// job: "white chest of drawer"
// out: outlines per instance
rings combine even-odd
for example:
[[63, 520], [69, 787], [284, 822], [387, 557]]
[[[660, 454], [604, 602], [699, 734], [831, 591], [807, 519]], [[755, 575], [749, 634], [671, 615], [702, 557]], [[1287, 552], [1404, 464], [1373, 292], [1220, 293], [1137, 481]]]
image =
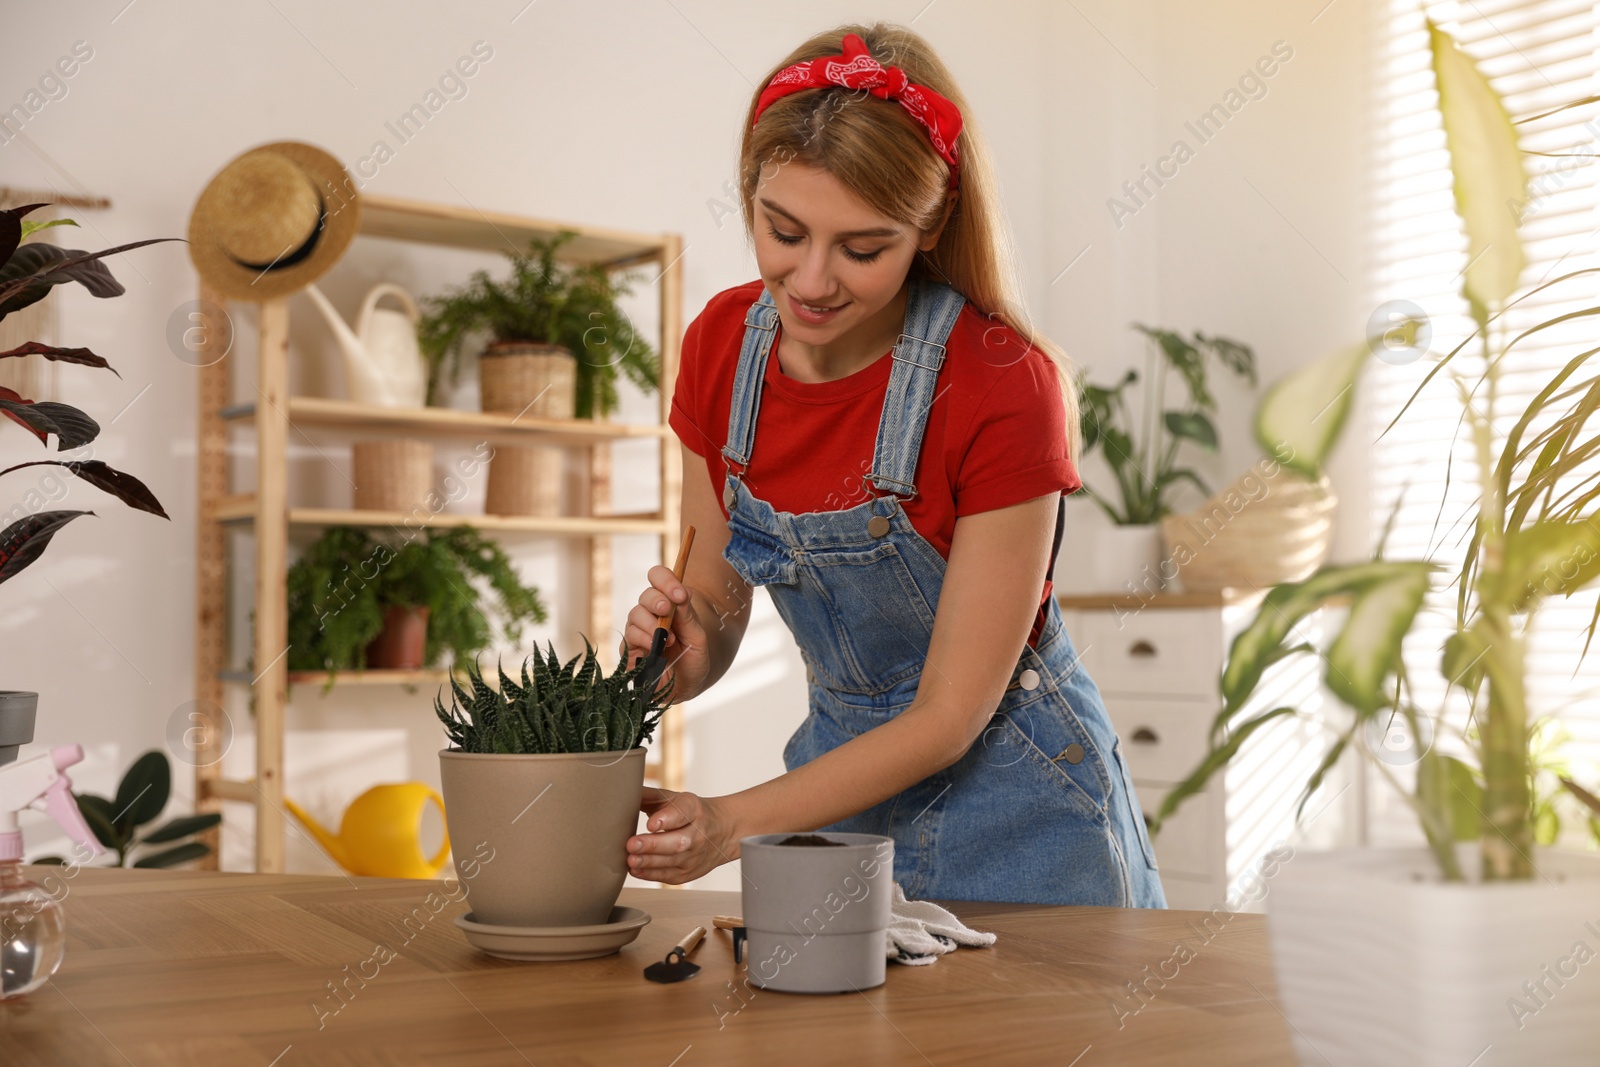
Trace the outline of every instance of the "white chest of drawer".
[[[1190, 774], [1207, 753], [1209, 732], [1221, 707], [1220, 676], [1232, 638], [1255, 616], [1262, 596], [1229, 591], [1221, 594], [1059, 595], [1064, 622], [1083, 667], [1099, 689], [1117, 733], [1143, 810], [1152, 816], [1170, 790]], [[1297, 839], [1293, 814], [1300, 790], [1328, 747], [1316, 720], [1321, 712], [1320, 660], [1299, 655], [1274, 666], [1264, 678], [1248, 711], [1291, 705], [1307, 713], [1307, 718], [1284, 717], [1259, 730], [1201, 794], [1188, 798], [1153, 841], [1170, 908], [1260, 912], [1271, 884], [1259, 877], [1264, 853]], [[1298, 634], [1317, 643], [1319, 619], [1312, 618], [1296, 629]]]

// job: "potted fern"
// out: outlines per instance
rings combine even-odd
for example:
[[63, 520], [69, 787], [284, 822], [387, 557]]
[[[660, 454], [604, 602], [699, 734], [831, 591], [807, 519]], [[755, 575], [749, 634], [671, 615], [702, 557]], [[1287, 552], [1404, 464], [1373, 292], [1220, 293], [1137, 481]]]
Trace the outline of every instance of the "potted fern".
[[[1247, 346], [1227, 338], [1194, 332], [1191, 340], [1173, 331], [1132, 323], [1147, 338], [1146, 382], [1138, 416], [1132, 412], [1127, 395], [1141, 376], [1131, 367], [1115, 386], [1092, 386], [1081, 373], [1077, 381], [1085, 458], [1099, 448], [1115, 480], [1115, 494], [1104, 493], [1086, 484], [1083, 491], [1114, 524], [1094, 531], [1090, 561], [1081, 554], [1059, 556], [1055, 581], [1063, 588], [1089, 575], [1101, 591], [1148, 585], [1154, 591], [1166, 583], [1160, 567], [1162, 539], [1160, 521], [1173, 513], [1171, 497], [1184, 481], [1207, 493], [1211, 490], [1198, 472], [1180, 462], [1179, 449], [1186, 444], [1214, 453], [1220, 441], [1214, 421], [1217, 404], [1207, 385], [1208, 365], [1214, 361], [1255, 385], [1254, 352]], [[1188, 400], [1168, 407], [1168, 383], [1174, 375], [1182, 381]]]
[[615, 300], [631, 292], [634, 273], [615, 279], [603, 264], [573, 264], [559, 260], [560, 249], [579, 235], [573, 230], [560, 230], [553, 238], [531, 240], [526, 255], [513, 256], [511, 276], [502, 283], [479, 269], [465, 285], [442, 296], [425, 298], [418, 338], [429, 366], [427, 403], [436, 404], [443, 384], [457, 384], [469, 339], [487, 332], [491, 340], [479, 358], [485, 411], [521, 411], [547, 384], [552, 386], [536, 414], [566, 418], [606, 417], [618, 405], [617, 381], [620, 373], [645, 390], [658, 388], [658, 362], [652, 347], [637, 334]]
[[[1416, 768], [1415, 787], [1402, 790], [1427, 844], [1415, 849], [1353, 849], [1298, 855], [1275, 876], [1268, 902], [1268, 919], [1279, 989], [1301, 1062], [1415, 1065], [1586, 1063], [1594, 1061], [1593, 1022], [1600, 1017], [1600, 983], [1578, 973], [1600, 946], [1600, 856], [1550, 848], [1536, 833], [1548, 803], [1537, 794], [1546, 731], [1526, 699], [1526, 632], [1547, 600], [1580, 591], [1600, 576], [1600, 534], [1591, 417], [1600, 407], [1600, 376], [1591, 365], [1594, 347], [1575, 353], [1513, 421], [1497, 410], [1497, 384], [1517, 341], [1571, 318], [1563, 314], [1511, 337], [1501, 318], [1509, 307], [1549, 288], [1597, 273], [1594, 268], [1571, 271], [1514, 297], [1524, 260], [1517, 215], [1507, 208], [1526, 201], [1526, 175], [1515, 129], [1497, 93], [1450, 37], [1430, 21], [1428, 30], [1459, 214], [1468, 236], [1463, 288], [1477, 330], [1427, 372], [1418, 392], [1448, 371], [1476, 452], [1479, 488], [1473, 532], [1459, 568], [1385, 556], [1382, 540], [1370, 561], [1320, 567], [1311, 577], [1270, 589], [1256, 618], [1234, 639], [1220, 682], [1223, 705], [1211, 728], [1211, 751], [1156, 812], [1155, 829], [1266, 726], [1303, 713], [1295, 706], [1246, 711], [1273, 663], [1310, 653], [1325, 660], [1324, 685], [1350, 712], [1301, 794], [1301, 811], [1347, 749], [1362, 753], [1395, 785], [1391, 730], [1417, 740], [1404, 755]], [[1262, 445], [1317, 456], [1321, 406], [1348, 394], [1366, 360], [1338, 353], [1301, 372], [1293, 386], [1268, 399], [1258, 430]], [[1455, 618], [1438, 660], [1444, 696], [1426, 707], [1400, 653], [1430, 591], [1450, 588]], [[1296, 639], [1295, 625], [1338, 598], [1348, 602], [1346, 620], [1325, 650]], [[1486, 366], [1480, 376], [1459, 374], [1454, 357], [1476, 342]], [[1568, 779], [1568, 787], [1585, 802], [1594, 798]]]
[[[617, 306], [616, 298], [631, 291], [632, 274], [615, 280], [604, 264], [568, 264], [557, 258], [563, 246], [578, 236], [574, 230], [560, 230], [552, 239], [532, 239], [527, 255], [513, 256], [511, 276], [501, 283], [479, 269], [466, 285], [445, 295], [424, 299], [425, 313], [419, 323], [419, 342], [429, 366], [428, 403], [436, 403], [443, 382], [457, 382], [468, 341], [487, 332], [490, 341], [478, 359], [481, 409], [486, 412], [559, 419], [598, 418], [608, 415], [618, 403], [617, 378], [623, 373], [642, 389], [658, 388], [659, 368], [655, 353]], [[485, 509], [488, 514], [515, 516], [561, 514], [562, 451], [555, 447], [502, 445], [489, 465]]]
[[671, 698], [672, 682], [648, 692], [640, 684], [647, 662], [604, 673], [587, 638], [584, 653], [562, 664], [552, 644], [525, 659], [519, 683], [500, 669], [498, 691], [486, 684], [475, 664], [468, 667], [468, 686], [451, 681], [452, 704], [448, 710], [437, 696], [434, 708], [452, 746], [440, 751], [442, 790], [454, 842], [473, 842], [475, 854], [488, 844], [494, 861], [478, 865], [462, 850], [457, 855], [458, 874], [473, 878], [471, 921], [494, 926], [539, 928], [589, 926], [607, 921], [627, 875], [625, 843], [636, 830], [644, 782], [645, 747]]
[[[290, 567], [287, 578], [289, 669], [329, 672], [323, 691], [330, 689], [339, 670], [432, 668], [447, 660], [452, 670], [463, 670], [493, 639], [485, 607], [490, 599], [510, 642], [520, 641], [523, 624], [544, 622], [548, 614], [536, 587], [523, 585], [511, 560], [499, 545], [470, 526], [425, 530], [404, 539], [376, 537], [363, 527], [331, 526]], [[474, 579], [482, 579], [492, 596], [481, 595]]]

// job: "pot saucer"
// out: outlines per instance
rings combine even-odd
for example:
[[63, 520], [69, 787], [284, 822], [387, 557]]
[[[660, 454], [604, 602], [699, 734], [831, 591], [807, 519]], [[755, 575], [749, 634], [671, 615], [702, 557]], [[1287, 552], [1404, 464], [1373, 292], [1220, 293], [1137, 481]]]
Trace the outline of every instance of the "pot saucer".
[[634, 907], [615, 905], [605, 923], [581, 926], [539, 927], [494, 925], [475, 922], [472, 911], [456, 917], [454, 921], [470, 943], [485, 953], [499, 958], [523, 961], [555, 961], [585, 959], [612, 954], [637, 937], [641, 929], [651, 921], [649, 913]]

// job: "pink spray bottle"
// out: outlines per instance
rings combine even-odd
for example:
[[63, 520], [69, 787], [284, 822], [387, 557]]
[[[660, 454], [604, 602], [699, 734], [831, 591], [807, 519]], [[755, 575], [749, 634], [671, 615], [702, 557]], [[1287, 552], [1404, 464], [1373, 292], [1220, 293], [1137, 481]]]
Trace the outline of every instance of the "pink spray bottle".
[[57, 898], [40, 885], [23, 877], [19, 867], [24, 848], [17, 814], [26, 807], [47, 812], [78, 843], [81, 858], [90, 858], [106, 853], [85, 822], [70, 789], [72, 784], [63, 771], [84, 758], [80, 744], [54, 746], [49, 752], [0, 766], [0, 1000], [26, 995], [45, 983], [59, 967], [65, 952], [65, 917]]

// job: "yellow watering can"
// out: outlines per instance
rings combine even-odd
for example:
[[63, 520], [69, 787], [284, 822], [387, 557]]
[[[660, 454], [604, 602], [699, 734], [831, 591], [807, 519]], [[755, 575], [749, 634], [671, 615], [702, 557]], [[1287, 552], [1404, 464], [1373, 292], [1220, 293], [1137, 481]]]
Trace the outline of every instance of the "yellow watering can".
[[286, 796], [284, 805], [311, 833], [338, 864], [357, 876], [435, 879], [451, 849], [447, 831], [438, 853], [430, 860], [423, 858], [420, 839], [420, 819], [429, 800], [438, 806], [442, 821], [445, 815], [443, 800], [438, 793], [420, 781], [373, 786], [354, 800], [343, 815], [338, 836], [332, 834]]

